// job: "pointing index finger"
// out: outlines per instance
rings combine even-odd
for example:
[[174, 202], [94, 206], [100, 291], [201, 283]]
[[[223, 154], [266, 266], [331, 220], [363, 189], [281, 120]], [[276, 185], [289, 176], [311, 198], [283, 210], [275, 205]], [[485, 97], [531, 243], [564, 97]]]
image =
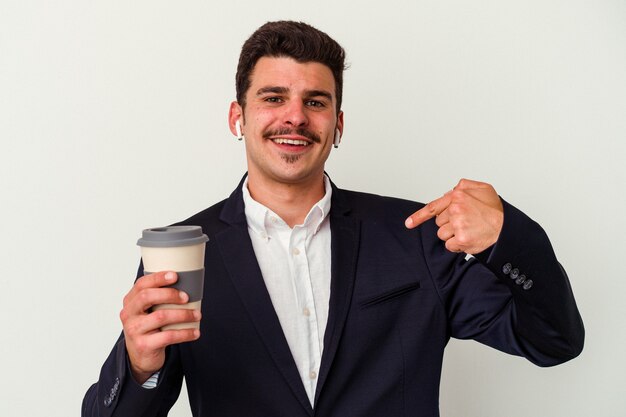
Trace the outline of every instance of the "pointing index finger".
[[448, 192], [445, 195], [437, 199], [432, 201], [422, 208], [414, 213], [406, 219], [405, 224], [406, 228], [412, 229], [418, 226], [428, 220], [442, 213], [449, 206], [451, 202], [451, 198]]

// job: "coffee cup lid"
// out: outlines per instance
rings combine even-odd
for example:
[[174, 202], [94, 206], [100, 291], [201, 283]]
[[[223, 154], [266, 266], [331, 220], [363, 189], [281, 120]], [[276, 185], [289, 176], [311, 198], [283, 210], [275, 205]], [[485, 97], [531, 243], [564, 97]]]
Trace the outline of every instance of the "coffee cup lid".
[[146, 229], [142, 231], [142, 236], [137, 242], [137, 246], [148, 247], [174, 247], [189, 246], [203, 243], [209, 240], [207, 236], [203, 234], [201, 226], [169, 226], [167, 227], [161, 227]]

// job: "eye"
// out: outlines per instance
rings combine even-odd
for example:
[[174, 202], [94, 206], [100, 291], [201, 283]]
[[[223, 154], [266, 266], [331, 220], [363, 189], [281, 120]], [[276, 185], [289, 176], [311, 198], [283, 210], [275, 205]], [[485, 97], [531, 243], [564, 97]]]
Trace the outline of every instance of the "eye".
[[307, 100], [305, 103], [305, 105], [312, 107], [316, 107], [321, 108], [325, 107], [325, 103], [315, 100]]
[[282, 98], [275, 96], [272, 96], [265, 98], [265, 101], [271, 103], [279, 103], [283, 102]]

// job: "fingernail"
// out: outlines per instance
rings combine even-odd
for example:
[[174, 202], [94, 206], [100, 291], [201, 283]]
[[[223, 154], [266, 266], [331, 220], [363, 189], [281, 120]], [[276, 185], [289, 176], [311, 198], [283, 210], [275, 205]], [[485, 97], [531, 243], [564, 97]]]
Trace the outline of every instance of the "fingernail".
[[199, 310], [193, 310], [193, 315], [196, 320], [200, 320], [201, 318], [201, 314]]
[[188, 296], [185, 292], [181, 291], [180, 290], [179, 295], [181, 300], [185, 302], [187, 302], [188, 298]]
[[175, 280], [176, 276], [177, 275], [173, 272], [167, 272], [164, 277], [166, 281], [171, 281]]
[[410, 217], [406, 219], [405, 224], [406, 227], [409, 228], [413, 225], [413, 219]]
[[195, 339], [198, 339], [200, 336], [200, 331], [196, 329], [193, 331], [193, 335]]

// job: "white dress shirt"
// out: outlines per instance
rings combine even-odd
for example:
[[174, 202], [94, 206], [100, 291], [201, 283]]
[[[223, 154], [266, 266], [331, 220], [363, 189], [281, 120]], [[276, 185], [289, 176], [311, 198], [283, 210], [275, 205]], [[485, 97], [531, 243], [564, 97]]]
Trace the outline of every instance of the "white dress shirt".
[[252, 199], [245, 180], [242, 189], [249, 235], [267, 289], [311, 404], [313, 405], [315, 392], [323, 349], [323, 340], [328, 317], [330, 293], [331, 259], [331, 235], [328, 215], [330, 208], [332, 191], [329, 179], [324, 175], [325, 196], [311, 208], [303, 224], [291, 228], [277, 215], [269, 209]]

